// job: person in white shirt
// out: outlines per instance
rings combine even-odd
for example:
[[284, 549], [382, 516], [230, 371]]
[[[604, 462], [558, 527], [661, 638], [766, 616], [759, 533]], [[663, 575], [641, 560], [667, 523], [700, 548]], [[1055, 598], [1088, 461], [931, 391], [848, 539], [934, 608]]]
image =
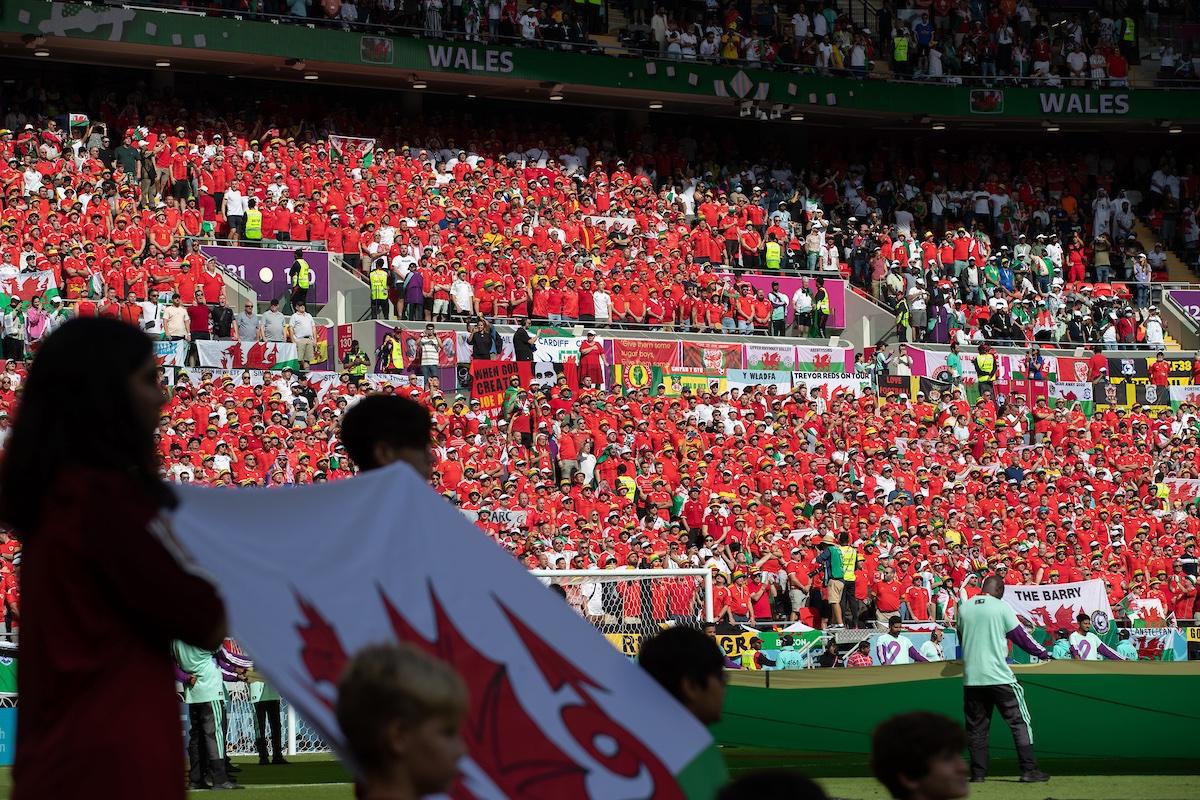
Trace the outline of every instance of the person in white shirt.
[[315, 322], [312, 316], [307, 312], [305, 303], [296, 303], [294, 310], [289, 322], [289, 328], [292, 341], [297, 346], [297, 357], [301, 369], [307, 369], [309, 364], [315, 358]]
[[472, 285], [466, 280], [466, 271], [460, 271], [451, 285], [450, 292], [456, 315], [464, 316], [473, 314], [474, 310]]
[[1152, 309], [1148, 318], [1145, 323], [1145, 343], [1150, 346], [1163, 346], [1165, 342], [1164, 329], [1158, 309]]
[[928, 662], [927, 658], [919, 651], [908, 637], [902, 635], [902, 621], [900, 617], [895, 615], [889, 618], [887, 633], [880, 635], [875, 641], [873, 651], [874, 658], [881, 666], [911, 664], [917, 662]]
[[611, 322], [611, 296], [602, 281], [593, 293], [594, 311], [596, 325], [600, 325]]
[[935, 627], [930, 635], [930, 639], [921, 645], [920, 652], [926, 661], [933, 662], [944, 661], [945, 657], [942, 643], [944, 636], [941, 627]]
[[1090, 660], [1097, 661], [1106, 659], [1113, 660], [1125, 660], [1101, 641], [1091, 629], [1091, 617], [1085, 613], [1080, 613], [1077, 617], [1077, 631], [1070, 634], [1069, 639], [1070, 648], [1073, 658], [1081, 660]]

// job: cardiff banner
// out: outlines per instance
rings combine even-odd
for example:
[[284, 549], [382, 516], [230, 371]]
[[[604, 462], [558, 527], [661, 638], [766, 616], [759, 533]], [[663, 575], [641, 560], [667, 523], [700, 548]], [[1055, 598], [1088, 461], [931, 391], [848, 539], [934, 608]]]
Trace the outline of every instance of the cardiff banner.
[[1003, 598], [1014, 610], [1019, 620], [1028, 627], [1044, 630], [1052, 635], [1059, 629], [1075, 630], [1077, 614], [1086, 613], [1091, 617], [1093, 628], [1098, 636], [1104, 637], [1109, 631], [1113, 616], [1103, 580], [1096, 579], [1087, 581], [1042, 585], [1007, 585]]
[[258, 489], [179, 488], [180, 505], [156, 530], [212, 578], [224, 599], [232, 630], [259, 670], [329, 742], [340, 749], [344, 743], [334, 713], [337, 683], [354, 654], [368, 643], [405, 642], [449, 664], [466, 682], [470, 701], [462, 735], [469, 748], [451, 798], [710, 798], [727, 778], [708, 730], [584, 620], [433, 491], [407, 464], [397, 464], [347, 480], [313, 486]]

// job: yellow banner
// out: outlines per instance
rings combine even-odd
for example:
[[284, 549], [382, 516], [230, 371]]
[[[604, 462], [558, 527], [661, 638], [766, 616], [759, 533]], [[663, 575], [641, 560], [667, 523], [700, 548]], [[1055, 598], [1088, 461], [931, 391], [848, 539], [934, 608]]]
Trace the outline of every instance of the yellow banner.
[[1200, 642], [1200, 627], [1185, 627], [1187, 641], [1192, 642]]
[[[750, 639], [757, 634], [746, 632], [735, 635], [717, 635], [716, 639], [718, 644], [728, 656], [736, 657], [750, 648]], [[637, 655], [643, 635], [635, 633], [607, 633], [604, 637], [626, 656], [632, 657]]]

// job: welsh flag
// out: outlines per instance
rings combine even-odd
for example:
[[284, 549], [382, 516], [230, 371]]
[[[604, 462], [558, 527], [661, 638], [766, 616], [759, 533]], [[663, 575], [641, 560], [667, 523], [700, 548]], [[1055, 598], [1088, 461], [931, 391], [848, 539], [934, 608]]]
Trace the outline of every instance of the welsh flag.
[[297, 348], [294, 343], [243, 341], [196, 341], [200, 366], [224, 369], [246, 369], [281, 370], [287, 367], [298, 371], [300, 364], [297, 355]]
[[796, 348], [796, 371], [827, 373], [846, 373], [844, 350], [827, 347], [799, 345]]
[[0, 308], [8, 309], [11, 299], [15, 297], [21, 300], [23, 304], [27, 304], [34, 296], [39, 296], [46, 302], [59, 295], [59, 291], [56, 273], [50, 269], [38, 272], [22, 274], [9, 278], [0, 279]]
[[376, 140], [372, 138], [330, 135], [329, 139], [331, 158], [347, 165], [365, 168], [373, 164]]
[[73, 112], [68, 114], [68, 125], [70, 128], [83, 127], [87, 127], [90, 122], [89, 115], [77, 112]]
[[[650, 677], [609, 644], [603, 636], [444, 500], [408, 464], [398, 463], [345, 481], [277, 489], [180, 487], [180, 504], [171, 514], [172, 539], [215, 583], [225, 602], [231, 629], [262, 674], [336, 750], [345, 751], [335, 713], [336, 685], [354, 654], [370, 643], [404, 642], [450, 665], [465, 681], [469, 700], [461, 734], [468, 747], [450, 798], [529, 798], [533, 800], [646, 797], [668, 800], [711, 798], [728, 777], [709, 732]], [[331, 542], [355, 541], [332, 558]]]

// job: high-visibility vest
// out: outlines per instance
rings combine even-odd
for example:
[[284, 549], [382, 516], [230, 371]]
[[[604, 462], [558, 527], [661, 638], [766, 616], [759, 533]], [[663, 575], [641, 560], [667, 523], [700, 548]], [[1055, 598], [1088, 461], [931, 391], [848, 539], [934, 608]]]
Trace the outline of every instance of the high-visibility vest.
[[626, 475], [617, 477], [618, 491], [628, 499], [632, 500], [636, 492], [636, 482], [630, 477]]
[[815, 307], [822, 313], [828, 315], [831, 309], [828, 292], [822, 289], [821, 292], [821, 296], [815, 301]]
[[781, 246], [777, 242], [771, 241], [765, 245], [765, 263], [768, 268], [773, 269], [779, 269], [781, 264], [782, 252]]
[[398, 340], [394, 340], [391, 349], [391, 365], [393, 368], [398, 370], [403, 368], [403, 349]]
[[386, 270], [381, 269], [371, 270], [369, 277], [370, 281], [371, 296], [372, 300], [383, 300], [387, 298], [388, 294], [388, 274]]
[[299, 266], [299, 270], [293, 279], [293, 287], [301, 289], [308, 289], [310, 285], [310, 268], [306, 260], [301, 257], [295, 260]]
[[762, 669], [758, 665], [755, 659], [756, 650], [750, 649], [740, 654], [739, 658], [742, 668], [746, 670], [758, 670]]
[[903, 300], [898, 304], [897, 311], [897, 323], [899, 326], [906, 327], [909, 325], [910, 317], [909, 307], [907, 301]]
[[1133, 18], [1128, 16], [1124, 18], [1124, 28], [1123, 39], [1127, 42], [1134, 42], [1136, 39], [1136, 33], [1135, 22]]
[[357, 377], [364, 375], [368, 372], [369, 366], [369, 361], [364, 353], [358, 353], [351, 357], [351, 362], [348, 371], [350, 375]]
[[246, 214], [245, 227], [245, 238], [251, 240], [258, 240], [262, 239], [262, 213], [256, 209], [249, 209]]
[[908, 53], [908, 38], [905, 36], [899, 36], [894, 38], [894, 60], [899, 63], [907, 62]]
[[854, 581], [856, 573], [855, 568], [858, 557], [858, 553], [855, 547], [849, 546], [843, 546], [839, 548], [841, 552], [842, 562], [843, 580], [847, 582]]
[[993, 381], [995, 377], [994, 375], [995, 357], [989, 353], [983, 353], [976, 356], [977, 382], [984, 382]]

